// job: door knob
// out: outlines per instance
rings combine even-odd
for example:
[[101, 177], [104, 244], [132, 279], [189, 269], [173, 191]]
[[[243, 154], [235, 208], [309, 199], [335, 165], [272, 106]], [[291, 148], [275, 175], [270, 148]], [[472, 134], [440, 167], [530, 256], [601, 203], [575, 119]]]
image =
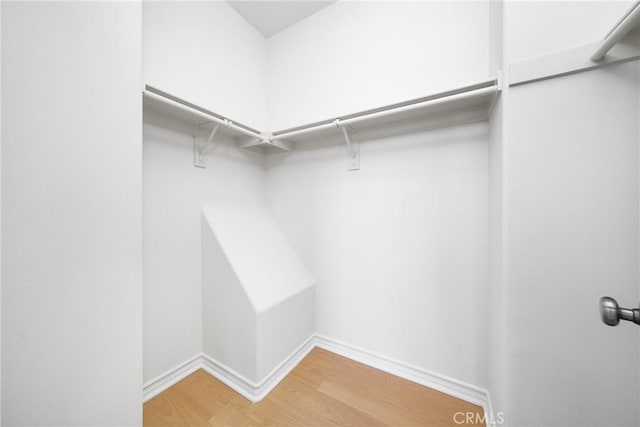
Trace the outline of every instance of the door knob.
[[600, 300], [600, 312], [602, 320], [604, 323], [610, 326], [616, 326], [621, 319], [624, 320], [631, 321], [637, 324], [640, 324], [640, 308], [631, 309], [619, 307], [617, 302], [614, 298], [608, 297], [602, 297]]

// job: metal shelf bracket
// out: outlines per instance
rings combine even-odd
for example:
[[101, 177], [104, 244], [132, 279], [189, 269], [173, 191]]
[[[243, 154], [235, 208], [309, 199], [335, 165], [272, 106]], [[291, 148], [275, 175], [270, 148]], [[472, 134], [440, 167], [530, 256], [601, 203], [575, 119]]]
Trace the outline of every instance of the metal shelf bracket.
[[[207, 164], [207, 153], [211, 147], [215, 145], [214, 138], [221, 124], [220, 123], [216, 123], [211, 132], [205, 144], [202, 146], [199, 145], [197, 136], [194, 136], [194, 166], [197, 167], [206, 168]], [[231, 122], [225, 118], [223, 123], [227, 126], [231, 126]], [[198, 127], [202, 128], [203, 124]]]
[[360, 160], [359, 162], [360, 146], [359, 141], [356, 140], [352, 141], [350, 137], [348, 129], [348, 125], [343, 125], [339, 119], [335, 119], [333, 123], [337, 128], [341, 130], [347, 146], [348, 150], [349, 159], [348, 160], [348, 170], [352, 171], [360, 169]]

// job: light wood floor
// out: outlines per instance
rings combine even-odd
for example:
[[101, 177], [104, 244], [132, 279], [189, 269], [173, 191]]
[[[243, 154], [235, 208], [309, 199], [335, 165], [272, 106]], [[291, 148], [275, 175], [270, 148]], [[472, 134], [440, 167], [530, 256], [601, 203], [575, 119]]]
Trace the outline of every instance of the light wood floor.
[[261, 403], [253, 404], [202, 370], [196, 372], [144, 404], [144, 426], [244, 426], [248, 425], [317, 426], [333, 425], [358, 426], [404, 425], [409, 426], [455, 426], [454, 417], [455, 412], [472, 412], [482, 414], [482, 408], [436, 391], [402, 379], [321, 349], [315, 348]]

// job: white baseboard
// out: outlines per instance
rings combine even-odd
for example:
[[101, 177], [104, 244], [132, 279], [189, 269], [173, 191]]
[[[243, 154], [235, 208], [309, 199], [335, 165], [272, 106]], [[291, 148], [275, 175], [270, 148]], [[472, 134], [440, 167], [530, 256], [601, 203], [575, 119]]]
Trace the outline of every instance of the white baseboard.
[[143, 402], [146, 402], [180, 381], [197, 370], [201, 368], [201, 360], [202, 354], [198, 354], [174, 368], [149, 381], [143, 385]]
[[457, 398], [482, 407], [489, 421], [492, 407], [488, 390], [424, 369], [366, 350], [357, 347], [316, 333], [315, 340], [316, 346], [399, 377], [444, 393]]
[[265, 398], [300, 362], [316, 346], [418, 384], [437, 390], [449, 395], [482, 407], [489, 422], [493, 410], [488, 390], [430, 371], [318, 334], [314, 334], [289, 355], [286, 359], [259, 382], [253, 382], [223, 364], [204, 354], [199, 354], [173, 369], [143, 385], [143, 401], [147, 401], [199, 369], [204, 370], [255, 404]]
[[201, 353], [143, 385], [143, 402], [147, 401], [174, 385], [197, 370], [202, 369], [253, 403], [259, 402], [283, 380], [304, 358], [315, 346], [315, 337], [313, 334], [259, 382], [253, 382], [229, 367], [217, 361], [208, 355]]
[[260, 402], [271, 391], [299, 364], [314, 347], [315, 336], [312, 335], [259, 382], [254, 382], [247, 379], [243, 376], [206, 355], [203, 356], [203, 369], [222, 382], [249, 400], [254, 403]]

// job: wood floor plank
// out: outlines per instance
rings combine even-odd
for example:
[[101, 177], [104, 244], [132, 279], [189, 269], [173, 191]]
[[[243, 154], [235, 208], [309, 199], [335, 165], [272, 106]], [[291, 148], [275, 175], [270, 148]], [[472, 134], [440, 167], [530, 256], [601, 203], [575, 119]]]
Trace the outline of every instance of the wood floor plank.
[[422, 418], [427, 422], [434, 425], [445, 425], [451, 422], [456, 412], [471, 412], [483, 415], [482, 407], [453, 398], [446, 394], [403, 379], [341, 356], [322, 350], [313, 362], [325, 367], [325, 378], [349, 388], [356, 390], [363, 394], [371, 395], [386, 400], [403, 409]]
[[216, 413], [209, 421], [209, 425], [213, 427], [224, 426], [238, 426], [261, 425], [267, 425], [254, 417], [246, 415], [244, 411], [231, 401], [221, 410]]
[[269, 396], [277, 401], [288, 402], [295, 402], [295, 406], [300, 407], [314, 418], [316, 425], [324, 425], [333, 424], [341, 426], [354, 426], [358, 425], [375, 426], [384, 426], [385, 424], [379, 420], [359, 410], [329, 396], [317, 390], [317, 387], [303, 377], [293, 373], [283, 380], [279, 385]]
[[398, 407], [388, 400], [381, 398], [372, 393], [368, 393], [361, 389], [345, 386], [337, 382], [324, 381], [317, 390], [331, 397], [357, 409], [389, 425], [406, 425], [417, 426], [425, 424], [425, 420], [406, 411]]
[[176, 389], [184, 401], [188, 401], [193, 412], [203, 419], [208, 420], [235, 398], [237, 394], [233, 390], [202, 370], [198, 370], [184, 380], [180, 382]]
[[190, 402], [184, 400], [179, 391], [173, 390], [167, 390], [167, 391], [145, 403], [143, 411], [143, 424], [146, 426], [208, 426], [208, 420], [204, 419], [194, 412], [190, 406]]
[[439, 392], [397, 377], [327, 351], [316, 348], [260, 403], [253, 404], [237, 393], [202, 370], [196, 372], [144, 404], [144, 426], [239, 426], [258, 425], [281, 426], [381, 426], [386, 425], [455, 426], [453, 415], [457, 412], [475, 412], [482, 414], [481, 408]]
[[241, 397], [235, 399], [228, 405], [227, 409], [236, 411], [244, 417], [251, 420], [251, 425], [295, 426], [306, 425], [313, 425], [311, 420], [298, 414], [292, 402], [287, 402], [284, 406], [269, 396], [261, 402], [254, 404]]
[[312, 383], [316, 388], [326, 379], [327, 373], [324, 366], [322, 364], [318, 364], [316, 360], [316, 351], [320, 349], [315, 348], [292, 372], [302, 378], [307, 382]]

